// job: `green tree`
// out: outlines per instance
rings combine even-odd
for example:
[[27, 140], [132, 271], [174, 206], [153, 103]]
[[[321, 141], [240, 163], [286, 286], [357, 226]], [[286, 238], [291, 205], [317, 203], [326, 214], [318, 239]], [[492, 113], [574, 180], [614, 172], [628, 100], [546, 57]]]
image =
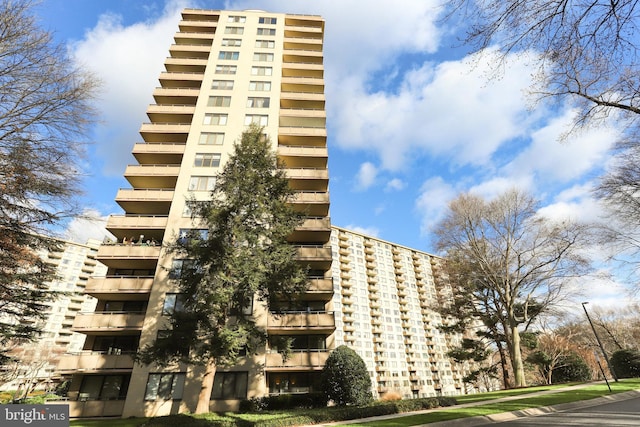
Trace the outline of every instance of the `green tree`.
[[553, 369], [551, 376], [551, 380], [553, 384], [580, 381], [587, 381], [591, 379], [592, 373], [588, 365], [582, 357], [573, 352], [561, 357], [557, 364]]
[[640, 377], [640, 352], [632, 349], [622, 349], [613, 353], [611, 357], [611, 362], [612, 368], [615, 372], [618, 378], [635, 378]]
[[90, 103], [97, 86], [96, 78], [75, 67], [64, 46], [55, 43], [51, 34], [38, 26], [33, 4], [28, 0], [0, 0], [0, 364], [8, 359], [7, 351], [16, 343], [35, 339], [40, 331], [38, 320], [42, 319], [46, 302], [53, 297], [47, 290], [47, 282], [53, 279], [54, 269], [37, 255], [38, 250], [53, 251], [58, 247], [56, 241], [48, 237], [67, 220], [81, 211], [76, 205], [76, 197], [80, 192], [80, 166], [84, 152], [83, 139], [94, 116]]
[[328, 400], [332, 400], [335, 404], [340, 406], [351, 405], [363, 405], [369, 403], [372, 399], [372, 393], [371, 389], [372, 385], [365, 362], [362, 359], [356, 352], [347, 346], [341, 345], [333, 351], [327, 360], [321, 374], [322, 389]]
[[504, 342], [514, 376], [514, 387], [526, 386], [522, 350], [521, 334], [537, 316], [550, 308], [566, 295], [565, 285], [572, 279], [587, 272], [589, 264], [581, 255], [582, 244], [586, 234], [586, 226], [569, 222], [554, 222], [537, 214], [538, 203], [532, 196], [517, 190], [509, 190], [488, 201], [468, 193], [461, 195], [450, 203], [448, 211], [434, 230], [437, 237], [437, 247], [448, 261], [444, 265], [445, 275], [453, 286], [453, 295], [462, 295], [469, 300], [467, 311], [474, 317], [484, 322], [491, 334], [504, 334]]
[[215, 366], [234, 364], [242, 354], [251, 352], [265, 343], [266, 332], [256, 324], [250, 309], [254, 303], [266, 305], [273, 312], [279, 312], [281, 302], [293, 300], [307, 288], [307, 270], [295, 259], [296, 249], [287, 243], [287, 237], [304, 218], [287, 203], [293, 194], [283, 170], [279, 167], [269, 139], [264, 135], [262, 127], [251, 126], [234, 145], [234, 151], [216, 180], [216, 185], [208, 201], [189, 201], [195, 229], [185, 236], [180, 236], [170, 249], [175, 257], [184, 260], [172, 273], [177, 280], [180, 291], [184, 296], [181, 309], [171, 314], [169, 331], [139, 352], [138, 359], [144, 363], [166, 364], [180, 361], [207, 367], [196, 412], [207, 412]]

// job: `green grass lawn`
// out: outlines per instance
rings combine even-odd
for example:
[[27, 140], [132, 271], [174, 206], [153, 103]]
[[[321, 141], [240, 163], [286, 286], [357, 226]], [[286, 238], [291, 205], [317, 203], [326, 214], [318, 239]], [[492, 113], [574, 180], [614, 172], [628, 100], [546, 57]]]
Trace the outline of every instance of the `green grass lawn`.
[[624, 379], [617, 383], [611, 383], [612, 392], [610, 394], [606, 384], [597, 384], [580, 389], [558, 392], [552, 394], [526, 397], [526, 394], [556, 388], [560, 388], [565, 385], [555, 386], [534, 387], [525, 389], [509, 390], [478, 395], [478, 399], [463, 399], [471, 396], [460, 396], [459, 403], [469, 403], [475, 401], [488, 400], [483, 397], [490, 394], [490, 399], [514, 396], [522, 396], [515, 400], [503, 402], [488, 403], [483, 405], [466, 408], [460, 408], [444, 409], [424, 414], [409, 415], [388, 420], [382, 420], [366, 423], [350, 424], [350, 427], [366, 426], [371, 427], [404, 427], [476, 416], [482, 416], [525, 409], [559, 404], [591, 399], [607, 395], [640, 389], [640, 379]]
[[[509, 397], [518, 398], [509, 401], [488, 403], [466, 408], [443, 408], [428, 413], [403, 416], [387, 420], [379, 420], [374, 422], [350, 424], [350, 427], [366, 426], [371, 427], [405, 427], [441, 421], [446, 421], [461, 418], [488, 415], [525, 409], [536, 407], [547, 406], [595, 398], [611, 394], [605, 384], [595, 384], [583, 388], [537, 396], [526, 396], [532, 393], [566, 387], [565, 385], [544, 386], [500, 391], [473, 395], [455, 396], [459, 404], [479, 402], [487, 400]], [[312, 412], [314, 410], [293, 411], [253, 414], [207, 414], [197, 417], [212, 420], [241, 420], [253, 422], [262, 420], [284, 418]], [[146, 419], [140, 418], [133, 419], [85, 420], [76, 420], [70, 422], [72, 427], [136, 427]], [[611, 382], [612, 393], [619, 393], [636, 389], [640, 389], [640, 378], [622, 380], [617, 383]], [[331, 411], [330, 407], [321, 411]]]

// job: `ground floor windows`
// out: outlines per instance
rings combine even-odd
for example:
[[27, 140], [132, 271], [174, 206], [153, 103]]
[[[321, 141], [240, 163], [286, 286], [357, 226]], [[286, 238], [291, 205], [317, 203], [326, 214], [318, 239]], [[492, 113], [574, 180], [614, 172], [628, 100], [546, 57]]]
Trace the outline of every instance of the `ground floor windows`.
[[243, 371], [241, 372], [216, 372], [215, 374], [211, 399], [247, 399], [248, 373], [249, 372]]
[[126, 396], [130, 380], [130, 375], [85, 375], [82, 380], [81, 386], [79, 391], [78, 400], [124, 400]]
[[169, 400], [182, 399], [185, 379], [185, 373], [150, 373], [148, 379], [145, 392], [145, 400]]
[[275, 394], [298, 393], [306, 393], [320, 390], [320, 380], [319, 373], [298, 373], [294, 372], [288, 373], [282, 372], [268, 373], [269, 394]]

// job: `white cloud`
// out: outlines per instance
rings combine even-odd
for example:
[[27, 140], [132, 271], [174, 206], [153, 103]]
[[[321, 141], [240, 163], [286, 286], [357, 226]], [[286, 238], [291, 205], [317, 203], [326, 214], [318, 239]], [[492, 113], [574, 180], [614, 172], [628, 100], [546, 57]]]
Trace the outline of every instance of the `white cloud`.
[[74, 43], [70, 48], [76, 61], [95, 73], [103, 81], [103, 86], [101, 96], [97, 103], [101, 121], [95, 132], [97, 154], [105, 163], [105, 173], [118, 176], [122, 173], [126, 164], [131, 162], [130, 153], [134, 143], [139, 141], [140, 137], [137, 132], [142, 122], [146, 121], [145, 111], [149, 103], [154, 103], [151, 95], [163, 66], [164, 59], [167, 55], [167, 49], [172, 41], [172, 36], [177, 30], [179, 12], [185, 5], [186, 1], [168, 1], [161, 17], [155, 21], [141, 22], [126, 27], [122, 25], [120, 16], [111, 14], [101, 16], [97, 25], [86, 33], [83, 39]]
[[368, 236], [374, 237], [378, 237], [380, 232], [380, 230], [376, 227], [364, 227], [351, 224], [344, 227], [344, 228], [348, 230]]
[[385, 191], [399, 191], [403, 190], [406, 186], [407, 184], [403, 181], [401, 179], [395, 178], [393, 179], [392, 179], [386, 184]]
[[441, 219], [448, 206], [448, 202], [455, 197], [456, 191], [451, 185], [447, 183], [440, 177], [433, 177], [423, 183], [420, 190], [420, 194], [415, 203], [416, 209], [421, 214], [421, 235], [428, 235], [431, 231], [432, 227]]
[[105, 238], [113, 238], [113, 235], [106, 230], [107, 216], [102, 216], [102, 214], [96, 210], [86, 209], [81, 216], [81, 217], [73, 219], [68, 225], [65, 234], [65, 239], [79, 243], [84, 244], [90, 239], [96, 239], [101, 241]]
[[356, 177], [356, 188], [359, 190], [365, 190], [373, 185], [376, 179], [378, 173], [377, 168], [373, 164], [369, 162], [364, 162], [360, 167], [358, 173]]

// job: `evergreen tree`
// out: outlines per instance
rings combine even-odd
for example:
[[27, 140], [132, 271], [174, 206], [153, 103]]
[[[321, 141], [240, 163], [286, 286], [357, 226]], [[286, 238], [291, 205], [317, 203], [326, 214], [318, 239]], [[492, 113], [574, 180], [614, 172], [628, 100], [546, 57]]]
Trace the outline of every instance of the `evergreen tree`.
[[[307, 270], [295, 260], [296, 249], [287, 243], [287, 237], [304, 218], [287, 203], [293, 195], [283, 169], [279, 165], [270, 143], [260, 127], [251, 126], [234, 146], [235, 150], [216, 179], [216, 185], [208, 201], [189, 201], [195, 228], [185, 236], [180, 236], [170, 249], [175, 258], [185, 260], [171, 271], [183, 296], [181, 308], [172, 313], [169, 329], [138, 354], [138, 359], [146, 364], [153, 363], [164, 365], [178, 361], [209, 367], [205, 376], [212, 383], [215, 366], [234, 364], [242, 354], [249, 354], [265, 342], [266, 332], [256, 324], [250, 309], [253, 303], [267, 305], [272, 312], [278, 312], [283, 301], [292, 300], [307, 289]], [[209, 395], [201, 393], [200, 402], [197, 411], [207, 411]]]
[[371, 389], [372, 385], [365, 362], [362, 359], [355, 351], [346, 346], [342, 345], [335, 349], [328, 358], [321, 375], [322, 388], [328, 400], [332, 400], [337, 405], [363, 405], [369, 403], [372, 399], [372, 394]]

